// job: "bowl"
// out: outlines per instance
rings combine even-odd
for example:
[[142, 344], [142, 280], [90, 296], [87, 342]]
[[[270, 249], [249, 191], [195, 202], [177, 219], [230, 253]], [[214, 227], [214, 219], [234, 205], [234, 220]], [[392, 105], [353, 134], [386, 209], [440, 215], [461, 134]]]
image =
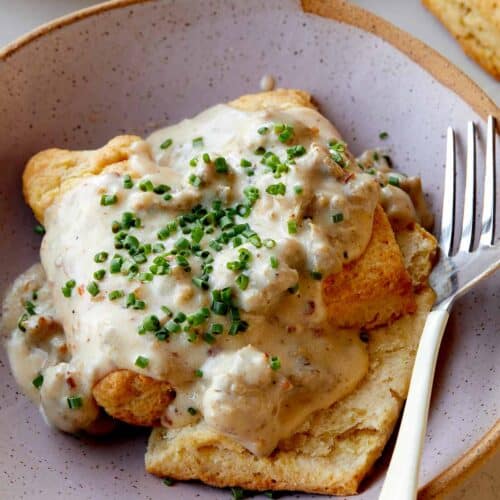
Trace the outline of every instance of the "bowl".
[[[451, 125], [459, 131], [458, 160], [464, 160], [463, 138], [467, 119], [480, 123], [479, 166], [484, 158], [484, 120], [487, 114], [500, 115], [492, 101], [454, 66], [431, 49], [390, 24], [361, 9], [340, 1], [256, 0], [249, 2], [182, 0], [118, 0], [89, 8], [41, 27], [0, 51], [0, 163], [3, 174], [0, 190], [0, 289], [2, 294], [14, 277], [38, 258], [40, 238], [33, 231], [35, 220], [21, 197], [21, 173], [26, 160], [39, 150], [52, 147], [93, 149], [119, 133], [147, 134], [156, 128], [194, 114], [215, 103], [258, 90], [262, 75], [273, 74], [278, 86], [302, 88], [311, 91], [324, 114], [335, 123], [355, 154], [372, 147], [386, 147], [401, 170], [420, 177], [439, 221], [444, 159], [446, 126]], [[46, 426], [36, 409], [18, 392], [3, 351], [0, 356], [0, 421], [3, 431], [0, 437], [0, 461], [3, 472], [0, 496], [4, 498], [121, 498], [162, 498], [227, 497], [222, 491], [195, 483], [179, 484], [169, 490], [157, 479], [144, 473], [143, 458], [147, 433], [138, 430], [100, 441], [66, 435]], [[497, 275], [455, 304], [440, 355], [420, 476], [421, 498], [429, 498], [453, 485], [480, 460], [495, 450], [500, 440], [498, 373], [499, 279]], [[360, 498], [375, 499], [382, 483], [387, 452], [363, 485]], [[381, 141], [379, 132], [388, 131], [389, 139]], [[458, 177], [459, 190], [464, 180], [461, 170]]]

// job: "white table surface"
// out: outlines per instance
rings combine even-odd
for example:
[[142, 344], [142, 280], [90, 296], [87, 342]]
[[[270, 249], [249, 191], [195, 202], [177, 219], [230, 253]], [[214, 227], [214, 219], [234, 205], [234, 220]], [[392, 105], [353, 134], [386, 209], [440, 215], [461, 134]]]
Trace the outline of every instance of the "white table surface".
[[[453, 38], [429, 12], [423, 8], [419, 0], [353, 0], [353, 2], [385, 18], [401, 28], [419, 38], [438, 51], [455, 64], [478, 84], [500, 106], [500, 84], [465, 55]], [[0, 47], [37, 26], [55, 18], [85, 7], [99, 3], [93, 0], [0, 0]], [[461, 485], [451, 494], [445, 500], [465, 500], [469, 499], [492, 500], [500, 500], [500, 452], [490, 460]]]

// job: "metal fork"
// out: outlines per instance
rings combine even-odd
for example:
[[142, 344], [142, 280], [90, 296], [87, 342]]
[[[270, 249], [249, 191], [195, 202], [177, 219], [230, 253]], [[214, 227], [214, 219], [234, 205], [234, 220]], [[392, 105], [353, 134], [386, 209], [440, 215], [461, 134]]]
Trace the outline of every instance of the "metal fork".
[[495, 183], [495, 118], [489, 115], [487, 127], [487, 142], [481, 234], [478, 247], [474, 250], [474, 229], [476, 198], [476, 129], [473, 122], [469, 122], [464, 205], [461, 237], [458, 251], [453, 255], [453, 245], [455, 221], [455, 178], [456, 172], [455, 149], [455, 135], [452, 128], [448, 127], [445, 176], [441, 232], [439, 241], [440, 257], [430, 277], [430, 283], [437, 295], [437, 300], [426, 321], [417, 352], [406, 403], [395, 447], [379, 500], [415, 500], [417, 493], [420, 461], [426, 429], [431, 391], [439, 348], [452, 305], [457, 298], [500, 268], [500, 245], [494, 245], [495, 209], [496, 188]]

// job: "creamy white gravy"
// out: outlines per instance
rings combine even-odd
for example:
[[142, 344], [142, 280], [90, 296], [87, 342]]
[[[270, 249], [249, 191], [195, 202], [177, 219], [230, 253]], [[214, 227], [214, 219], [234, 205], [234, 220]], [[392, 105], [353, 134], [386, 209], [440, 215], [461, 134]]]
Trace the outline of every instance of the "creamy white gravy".
[[321, 278], [342, 269], [343, 264], [361, 256], [371, 235], [373, 213], [380, 196], [379, 183], [350, 157], [333, 126], [313, 109], [295, 108], [284, 111], [245, 112], [220, 104], [180, 124], [157, 131], [145, 141], [136, 142], [130, 164], [133, 178], [111, 173], [83, 179], [76, 189], [66, 192], [45, 214], [46, 233], [41, 248], [41, 263], [18, 278], [4, 304], [4, 328], [11, 333], [6, 345], [14, 375], [26, 394], [39, 403], [48, 421], [67, 432], [93, 428], [100, 412], [91, 395], [93, 384], [115, 369], [128, 369], [170, 382], [176, 391], [176, 399], [164, 410], [163, 426], [184, 426], [203, 418], [208, 425], [231, 437], [259, 456], [268, 454], [315, 410], [327, 407], [353, 390], [368, 370], [367, 351], [355, 330], [331, 330], [322, 300]]

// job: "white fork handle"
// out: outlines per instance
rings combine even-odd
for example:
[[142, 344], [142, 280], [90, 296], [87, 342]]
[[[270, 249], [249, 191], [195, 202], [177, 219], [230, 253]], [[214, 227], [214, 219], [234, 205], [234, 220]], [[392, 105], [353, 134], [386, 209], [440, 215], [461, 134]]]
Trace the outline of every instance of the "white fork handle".
[[429, 312], [419, 344], [414, 365], [406, 403], [396, 443], [380, 496], [378, 500], [415, 500], [417, 493], [420, 460], [427, 424], [429, 405], [434, 375], [440, 344], [449, 316], [448, 311], [438, 310]]

